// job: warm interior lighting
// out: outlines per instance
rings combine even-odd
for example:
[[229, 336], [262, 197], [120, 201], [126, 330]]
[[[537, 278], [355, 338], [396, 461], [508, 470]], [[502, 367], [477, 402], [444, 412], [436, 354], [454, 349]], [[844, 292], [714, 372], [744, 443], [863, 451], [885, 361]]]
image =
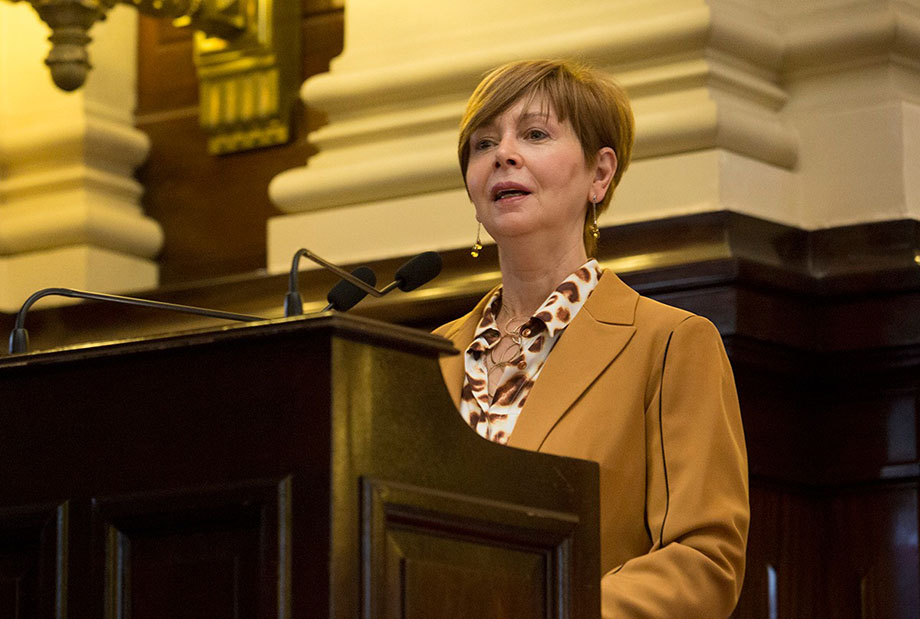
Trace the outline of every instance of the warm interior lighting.
[[273, 0], [26, 0], [51, 29], [51, 49], [45, 60], [55, 84], [64, 91], [72, 91], [82, 87], [92, 66], [87, 48], [91, 39], [88, 32], [94, 24], [105, 19], [108, 11], [119, 3], [135, 7], [141, 14], [173, 20], [180, 27], [192, 27], [197, 30], [195, 59], [198, 69], [202, 127], [209, 133], [209, 151], [215, 154], [286, 143], [290, 138], [291, 109], [296, 102], [299, 83], [299, 3]]

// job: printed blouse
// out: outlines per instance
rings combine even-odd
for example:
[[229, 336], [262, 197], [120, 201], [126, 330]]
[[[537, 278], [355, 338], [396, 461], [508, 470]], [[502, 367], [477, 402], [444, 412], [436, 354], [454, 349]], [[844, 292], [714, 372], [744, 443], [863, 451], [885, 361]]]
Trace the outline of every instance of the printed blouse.
[[460, 412], [466, 422], [479, 434], [489, 440], [503, 444], [508, 441], [529, 393], [540, 373], [550, 352], [566, 327], [583, 307], [585, 301], [597, 285], [601, 274], [600, 266], [595, 259], [591, 259], [570, 275], [552, 292], [534, 314], [517, 329], [505, 337], [512, 338], [504, 357], [498, 364], [502, 366], [501, 373], [493, 390], [488, 389], [490, 364], [496, 377], [494, 353], [503, 338], [497, 320], [502, 302], [502, 288], [498, 289], [487, 302], [473, 339], [465, 353], [465, 378], [461, 395]]

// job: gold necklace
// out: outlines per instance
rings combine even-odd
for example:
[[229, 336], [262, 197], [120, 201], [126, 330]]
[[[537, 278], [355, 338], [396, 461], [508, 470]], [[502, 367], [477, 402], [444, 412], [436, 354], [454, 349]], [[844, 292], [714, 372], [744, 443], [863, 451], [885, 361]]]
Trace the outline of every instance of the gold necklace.
[[[493, 396], [506, 367], [516, 364], [523, 349], [523, 337], [521, 330], [527, 321], [522, 322], [516, 329], [511, 329], [510, 324], [523, 318], [519, 316], [513, 316], [505, 322], [505, 327], [498, 326], [500, 337], [490, 349], [487, 358], [488, 393]], [[501, 352], [500, 357], [496, 358], [496, 351], [501, 347], [503, 341], [509, 341], [507, 347]]]

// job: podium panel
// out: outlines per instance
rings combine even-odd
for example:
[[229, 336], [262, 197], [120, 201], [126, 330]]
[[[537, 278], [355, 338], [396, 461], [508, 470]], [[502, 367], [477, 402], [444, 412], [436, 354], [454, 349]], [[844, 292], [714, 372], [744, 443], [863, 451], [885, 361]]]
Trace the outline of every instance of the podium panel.
[[425, 333], [354, 317], [329, 314], [132, 341], [0, 358], [0, 454], [0, 616], [15, 618], [349, 618], [599, 618], [598, 473], [597, 464], [494, 445], [466, 428], [441, 382], [437, 356], [455, 353], [448, 341]]

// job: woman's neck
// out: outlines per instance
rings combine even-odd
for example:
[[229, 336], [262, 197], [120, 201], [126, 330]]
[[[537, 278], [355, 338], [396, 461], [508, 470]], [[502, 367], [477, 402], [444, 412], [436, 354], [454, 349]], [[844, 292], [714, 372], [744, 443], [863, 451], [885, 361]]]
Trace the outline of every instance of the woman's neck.
[[502, 276], [502, 309], [506, 316], [531, 316], [558, 285], [564, 279], [588, 260], [583, 244], [579, 242], [566, 247], [545, 247], [541, 249], [534, 249], [540, 245], [529, 243], [517, 245], [513, 243], [504, 243], [499, 249], [499, 257]]

